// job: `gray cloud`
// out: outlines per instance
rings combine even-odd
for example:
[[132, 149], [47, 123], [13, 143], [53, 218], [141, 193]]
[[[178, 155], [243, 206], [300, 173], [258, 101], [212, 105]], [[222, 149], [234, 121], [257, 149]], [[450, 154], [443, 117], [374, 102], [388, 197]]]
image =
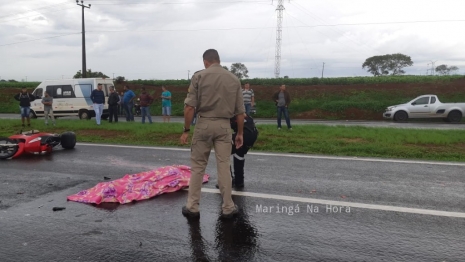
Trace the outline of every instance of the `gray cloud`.
[[[223, 64], [229, 66], [235, 62], [243, 62], [248, 68], [250, 77], [274, 77], [274, 68], [276, 33], [276, 6], [270, 3], [240, 2], [214, 4], [205, 0], [174, 1], [156, 2], [147, 0], [112, 2], [87, 0], [93, 7], [85, 10], [87, 62], [88, 68], [109, 74], [122, 75], [129, 79], [187, 79], [188, 69], [191, 73], [203, 67], [201, 56], [204, 50], [214, 47], [219, 51]], [[463, 50], [465, 43], [465, 36], [459, 33], [461, 22], [412, 23], [406, 24], [368, 24], [377, 22], [462, 19], [463, 1], [449, 0], [447, 5], [439, 5], [434, 0], [394, 0], [380, 9], [376, 1], [360, 0], [356, 1], [336, 0], [319, 1], [295, 0], [285, 3], [283, 28], [281, 74], [293, 77], [321, 77], [322, 64], [325, 63], [325, 77], [368, 75], [361, 67], [365, 59], [371, 56], [398, 52], [411, 56], [416, 65], [406, 70], [408, 74], [426, 73], [426, 65], [431, 60], [458, 66], [465, 66]], [[73, 75], [81, 66], [81, 9], [73, 3], [56, 6], [50, 11], [43, 9], [19, 15], [19, 13], [57, 3], [52, 0], [37, 1], [23, 0], [0, 4], [0, 8], [7, 14], [18, 14], [14, 16], [0, 18], [0, 56], [8, 63], [0, 63], [1, 77], [22, 79], [27, 74], [29, 79], [38, 80]], [[48, 39], [12, 45], [1, 46], [3, 44], [26, 41], [40, 38]], [[331, 24], [347, 24], [336, 26], [318, 26]], [[46, 38], [73, 33], [58, 38]]]

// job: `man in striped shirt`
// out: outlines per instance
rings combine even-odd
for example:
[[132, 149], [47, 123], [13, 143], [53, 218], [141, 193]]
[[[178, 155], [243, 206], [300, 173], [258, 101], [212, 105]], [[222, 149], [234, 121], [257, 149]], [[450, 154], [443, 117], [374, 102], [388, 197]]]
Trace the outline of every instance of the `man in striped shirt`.
[[250, 89], [250, 84], [247, 82], [246, 82], [242, 91], [245, 109], [247, 115], [250, 115], [251, 108], [254, 107], [255, 102], [254, 99], [254, 93], [252, 89]]

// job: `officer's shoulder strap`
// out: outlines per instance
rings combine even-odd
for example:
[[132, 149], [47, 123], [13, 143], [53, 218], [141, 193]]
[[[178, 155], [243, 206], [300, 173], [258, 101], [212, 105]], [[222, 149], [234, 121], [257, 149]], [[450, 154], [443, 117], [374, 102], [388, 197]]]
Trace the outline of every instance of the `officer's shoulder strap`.
[[[200, 94], [198, 89], [197, 91], [197, 103], [199, 103], [200, 99]], [[194, 73], [193, 76], [198, 73], [206, 69], [201, 69], [203, 70], [199, 70]], [[191, 82], [192, 84], [192, 81]]]
[[206, 70], [204, 69], [200, 70], [199, 70], [195, 72], [194, 71], [194, 75], [199, 72]]

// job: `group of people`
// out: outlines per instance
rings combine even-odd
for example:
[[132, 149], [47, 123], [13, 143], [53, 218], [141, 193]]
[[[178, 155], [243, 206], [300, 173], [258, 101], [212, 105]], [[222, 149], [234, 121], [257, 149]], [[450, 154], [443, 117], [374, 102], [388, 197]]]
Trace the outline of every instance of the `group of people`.
[[[109, 123], [118, 122], [118, 115], [125, 115], [127, 122], [134, 122], [134, 111], [136, 95], [130, 88], [131, 87], [125, 85], [123, 88], [124, 91], [119, 94], [116, 91], [114, 85], [109, 88], [110, 93], [108, 97], [108, 101]], [[151, 125], [153, 123], [150, 111], [150, 107], [154, 100], [153, 96], [147, 93], [145, 87], [141, 87], [141, 93], [137, 99], [138, 104], [140, 107], [143, 125], [145, 122], [146, 117]], [[94, 89], [91, 94], [91, 99], [93, 103], [93, 107], [95, 112], [97, 125], [100, 125], [105, 101], [105, 95], [102, 89], [102, 84], [98, 84], [97, 89]], [[164, 122], [170, 122], [171, 110], [171, 93], [162, 85], [162, 93], [160, 97], [162, 100], [162, 113]]]
[[[30, 127], [30, 112], [31, 102], [35, 101], [36, 97], [33, 95], [27, 92], [27, 88], [23, 87], [20, 93], [14, 96], [15, 100], [19, 101], [20, 110], [22, 125], [22, 127], [25, 127], [25, 121], [27, 121], [27, 126]], [[54, 127], [56, 124], [55, 118], [53, 114], [53, 97], [48, 94], [50, 93], [45, 92], [41, 102], [44, 106], [44, 111], [45, 123], [47, 126], [50, 118]]]
[[[290, 95], [288, 91], [286, 91], [286, 85], [281, 85], [279, 90], [273, 94], [272, 98], [275, 103], [277, 110], [277, 126], [278, 130], [281, 130], [281, 122], [282, 116], [284, 116], [288, 129], [292, 131], [292, 126], [291, 126], [289, 114], [288, 107], [291, 101]], [[251, 110], [255, 105], [255, 100], [254, 93], [250, 86], [249, 82], [246, 82], [242, 91], [243, 98], [245, 110], [247, 115], [251, 116]]]

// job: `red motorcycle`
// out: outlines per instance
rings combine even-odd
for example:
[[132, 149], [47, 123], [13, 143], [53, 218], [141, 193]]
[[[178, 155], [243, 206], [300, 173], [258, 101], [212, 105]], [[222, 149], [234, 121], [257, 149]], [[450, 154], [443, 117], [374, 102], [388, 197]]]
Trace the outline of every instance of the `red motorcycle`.
[[76, 136], [74, 132], [66, 132], [59, 134], [40, 132], [37, 130], [30, 130], [32, 131], [23, 132], [13, 135], [8, 138], [0, 138], [0, 159], [16, 158], [25, 153], [30, 154], [37, 154], [50, 153], [55, 146], [60, 145], [65, 149], [73, 149], [76, 144]]

